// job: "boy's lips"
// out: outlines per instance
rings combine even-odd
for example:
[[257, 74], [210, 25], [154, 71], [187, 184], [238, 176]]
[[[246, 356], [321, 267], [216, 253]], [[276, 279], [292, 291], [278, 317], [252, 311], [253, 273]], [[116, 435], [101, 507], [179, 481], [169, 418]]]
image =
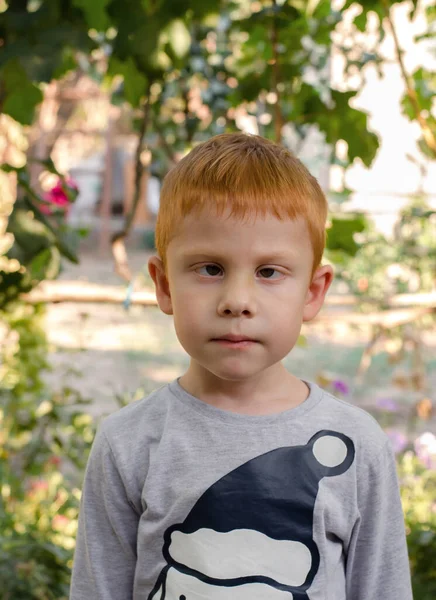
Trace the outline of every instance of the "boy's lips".
[[212, 342], [213, 341], [227, 341], [235, 343], [240, 342], [253, 342], [257, 341], [247, 336], [241, 335], [227, 334], [218, 338], [213, 338]]

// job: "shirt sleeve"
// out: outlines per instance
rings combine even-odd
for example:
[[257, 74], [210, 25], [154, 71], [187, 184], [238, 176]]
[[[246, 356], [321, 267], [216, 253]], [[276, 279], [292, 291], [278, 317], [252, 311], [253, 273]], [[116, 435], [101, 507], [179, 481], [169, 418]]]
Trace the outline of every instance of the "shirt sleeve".
[[140, 515], [129, 500], [126, 488], [104, 431], [99, 429], [94, 440], [86, 470], [82, 493], [70, 593], [70, 600], [130, 600], [133, 596], [133, 586], [136, 563], [136, 554], [137, 532]]
[[375, 464], [364, 465], [358, 484], [358, 498], [359, 514], [354, 526], [346, 557], [346, 574], [347, 600], [373, 600], [377, 598], [385, 600], [413, 600], [404, 519], [395, 460], [389, 439], [385, 444]]

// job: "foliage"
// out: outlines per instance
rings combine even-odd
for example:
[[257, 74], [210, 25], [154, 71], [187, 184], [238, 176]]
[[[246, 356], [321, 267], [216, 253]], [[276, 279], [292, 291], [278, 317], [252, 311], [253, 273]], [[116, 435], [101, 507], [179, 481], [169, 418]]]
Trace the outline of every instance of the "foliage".
[[359, 298], [361, 304], [370, 303], [374, 309], [374, 301], [384, 308], [394, 294], [432, 291], [436, 280], [436, 242], [434, 234], [436, 222], [436, 213], [429, 204], [425, 196], [416, 196], [401, 210], [391, 239], [378, 232], [370, 222], [366, 220], [366, 227], [360, 227], [358, 236], [353, 235], [350, 244], [355, 244], [355, 251], [352, 260], [341, 252], [334, 253], [337, 236], [326, 243], [333, 261], [342, 263], [343, 267], [337, 274], [338, 279], [346, 282], [351, 292]]
[[[422, 135], [418, 142], [419, 150], [428, 158], [436, 160], [436, 114], [433, 100], [436, 90], [436, 71], [435, 67], [429, 69], [419, 65], [413, 72], [409, 72], [403, 59], [403, 51], [394, 20], [393, 14], [400, 6], [407, 6], [410, 22], [417, 16], [420, 8], [420, 18], [425, 22], [425, 31], [414, 38], [414, 43], [428, 49], [429, 58], [436, 53], [436, 11], [432, 3], [415, 0], [368, 0], [362, 1], [346, 0], [343, 11], [352, 6], [359, 9], [354, 14], [354, 29], [353, 42], [340, 47], [346, 59], [345, 73], [360, 71], [363, 75], [366, 66], [375, 64], [381, 77], [383, 74], [383, 64], [389, 60], [384, 53], [381, 45], [388, 30], [392, 31], [396, 58], [405, 88], [400, 104], [403, 114], [410, 120], [416, 122], [420, 127]], [[366, 37], [362, 35], [369, 31], [369, 17], [375, 17], [378, 23], [376, 28], [371, 26], [372, 35]], [[435, 64], [434, 60], [428, 64]]]
[[[250, 112], [259, 112], [260, 130], [267, 137], [286, 142], [282, 127], [286, 123], [303, 140], [310, 129], [314, 127], [324, 134], [325, 142], [331, 147], [334, 156], [336, 142], [343, 139], [348, 145], [348, 159], [351, 164], [357, 156], [369, 167], [378, 148], [378, 137], [368, 130], [366, 113], [352, 108], [350, 102], [357, 92], [340, 91], [331, 87], [328, 68], [331, 48], [331, 35], [342, 18], [342, 13], [331, 10], [331, 2], [323, 0], [314, 3], [287, 2], [282, 4], [264, 2], [258, 11], [235, 19], [232, 24], [233, 37], [239, 42], [233, 45], [233, 54], [238, 57], [231, 67], [238, 84], [232, 95], [233, 106], [254, 102], [257, 106], [252, 108]], [[366, 131], [363, 137], [356, 135], [358, 131]]]
[[60, 600], [68, 597], [69, 583], [80, 496], [79, 491], [75, 486], [85, 465], [94, 433], [92, 417], [76, 408], [88, 402], [66, 382], [59, 390], [51, 390], [43, 379], [50, 369], [47, 359], [47, 344], [41, 322], [44, 312], [42, 307], [15, 303], [13, 311], [11, 303], [6, 311], [0, 312], [3, 325], [1, 331], [0, 408], [0, 576], [3, 597], [10, 599]]
[[95, 42], [89, 37], [87, 24], [83, 11], [70, 0], [45, 0], [41, 2], [27, 2], [27, 0], [15, 0], [8, 3], [6, 10], [0, 13], [0, 37], [2, 41], [2, 50], [0, 58], [0, 112], [4, 112], [25, 125], [32, 123], [36, 106], [42, 101], [40, 83], [48, 83], [54, 78], [59, 78], [69, 70], [78, 67], [78, 52], [90, 53], [96, 46]]
[[[350, 106], [357, 91], [332, 89], [328, 78], [332, 36], [352, 1], [347, 0], [340, 11], [334, 11], [329, 0], [310, 2], [264, 0], [254, 3], [243, 1], [173, 3], [169, 0], [156, 3], [119, 0], [100, 0], [91, 4], [80, 0], [39, 0], [30, 4], [25, 1], [10, 3], [0, 16], [0, 32], [4, 49], [0, 63], [0, 79], [3, 83], [3, 110], [9, 106], [21, 112], [13, 116], [23, 123], [31, 123], [34, 106], [40, 101], [33, 92], [16, 102], [16, 89], [32, 85], [39, 92], [42, 83], [62, 76], [66, 71], [83, 63], [81, 56], [91, 57], [99, 46], [108, 57], [107, 78], [123, 82], [122, 87], [116, 86], [115, 102], [125, 100], [134, 108], [152, 106], [150, 127], [145, 129], [155, 169], [165, 169], [197, 140], [221, 131], [237, 128], [242, 114], [252, 117], [261, 135], [281, 140], [297, 149], [314, 128], [322, 133], [335, 161], [337, 141], [345, 140], [348, 150], [345, 166], [358, 157], [369, 167], [378, 148], [377, 136], [368, 131], [366, 114]], [[384, 20], [391, 14], [386, 6], [405, 3], [374, 0], [353, 4], [362, 8], [354, 21], [357, 30], [365, 31], [369, 12], [380, 19], [378, 46], [368, 52], [365, 48], [356, 56], [356, 47], [338, 46], [347, 60], [347, 69], [353, 66], [362, 70], [372, 62], [380, 65], [385, 58], [378, 51], [386, 30]], [[413, 76], [419, 111], [410, 106], [411, 97], [406, 95], [403, 104], [409, 117], [418, 120], [430, 109], [434, 74], [420, 67]], [[434, 19], [434, 11], [427, 9], [429, 29]], [[139, 119], [145, 119], [147, 114], [138, 112]], [[413, 16], [418, 3], [413, 2]]]
[[429, 469], [424, 466], [414, 451], [408, 450], [399, 458], [398, 465], [402, 494], [403, 509], [405, 513], [407, 536], [412, 575], [413, 592], [415, 600], [431, 600], [436, 595], [436, 506], [435, 502], [436, 494], [436, 469]]
[[[77, 247], [82, 232], [74, 230], [65, 223], [66, 205], [59, 206], [49, 197], [45, 199], [36, 193], [31, 187], [26, 166], [18, 168], [3, 164], [2, 169], [9, 173], [16, 173], [18, 186], [23, 191], [14, 202], [5, 233], [10, 234], [9, 248], [3, 251], [4, 256], [0, 266], [0, 308], [17, 299], [20, 294], [30, 291], [36, 284], [45, 279], [54, 279], [59, 274], [62, 256], [73, 262], [78, 262]], [[71, 203], [76, 199], [78, 192], [56, 169], [51, 160], [42, 161], [45, 168], [58, 176], [66, 197]]]
[[75, 246], [79, 235], [65, 224], [66, 205], [56, 206], [60, 190], [72, 202], [78, 193], [56, 170], [51, 161], [46, 161], [43, 166], [61, 179], [55, 188], [56, 198], [49, 195], [44, 199], [31, 188], [26, 168], [3, 167], [6, 172], [16, 174], [20, 193], [13, 206], [7, 224], [5, 242], [0, 267], [0, 577], [3, 597], [12, 599], [58, 600], [67, 598], [79, 503], [79, 492], [72, 483], [75, 470], [83, 470], [94, 432], [91, 416], [76, 409], [85, 400], [67, 383], [54, 391], [45, 383], [45, 376], [50, 370], [47, 358], [48, 347], [41, 323], [44, 308], [23, 302], [21, 295], [43, 279], [56, 277], [59, 273], [61, 256], [77, 262]]
[[[378, 137], [367, 128], [367, 114], [350, 106], [355, 92], [332, 89], [328, 78], [328, 65], [331, 47], [331, 34], [342, 18], [342, 13], [332, 11], [330, 0], [319, 0], [315, 3], [227, 0], [219, 4], [204, 0], [187, 3], [167, 0], [157, 3], [127, 0], [102, 0], [90, 3], [79, 0], [40, 0], [28, 3], [24, 1], [9, 3], [0, 17], [0, 36], [4, 50], [0, 63], [0, 108], [24, 124], [32, 123], [35, 107], [41, 100], [45, 82], [62, 77], [68, 70], [88, 64], [88, 72], [113, 90], [113, 103], [127, 102], [136, 111], [139, 134], [136, 174], [142, 169], [140, 159], [146, 149], [151, 155], [151, 171], [162, 177], [171, 165], [196, 143], [217, 133], [239, 129], [243, 120], [251, 119], [253, 127], [262, 135], [282, 141], [296, 151], [314, 130], [324, 137], [323, 154], [335, 156], [337, 141], [345, 140], [349, 153], [342, 163], [349, 165], [358, 157], [369, 167], [378, 148]], [[98, 49], [104, 55], [106, 66], [99, 70], [92, 65]], [[59, 260], [58, 252], [49, 257], [46, 251], [45, 264]], [[19, 89], [29, 89], [22, 98], [16, 94]], [[338, 231], [345, 225], [340, 221]]]
[[[330, 89], [327, 70], [332, 34], [343, 13], [332, 11], [328, 0], [308, 4], [293, 2], [276, 3], [263, 0], [255, 5], [242, 1], [217, 3], [203, 0], [189, 3], [165, 1], [157, 3], [120, 0], [101, 0], [92, 4], [79, 0], [42, 0], [30, 12], [27, 2], [11, 3], [0, 17], [0, 35], [5, 49], [0, 64], [0, 78], [3, 82], [3, 111], [10, 106], [17, 110], [16, 89], [31, 85], [39, 91], [41, 83], [61, 77], [67, 70], [76, 67], [81, 53], [89, 53], [99, 45], [104, 47], [109, 59], [107, 74], [111, 77], [123, 77], [123, 97], [135, 108], [141, 106], [153, 83], [157, 83], [164, 97], [167, 85], [177, 92], [174, 98], [183, 102], [188, 122], [184, 124], [192, 130], [203, 123], [186, 104], [190, 89], [200, 88], [205, 101], [216, 117], [217, 104], [208, 102], [218, 94], [228, 127], [233, 120], [231, 109], [254, 103], [262, 134], [274, 138], [274, 126], [293, 123], [301, 136], [310, 125], [316, 125], [325, 135], [328, 144], [344, 139], [349, 146], [351, 163], [357, 155], [369, 166], [379, 145], [376, 136], [367, 131], [366, 114], [351, 107], [349, 101], [355, 93]], [[43, 97], [28, 93], [20, 112], [11, 115], [22, 123], [31, 124], [34, 107]], [[308, 72], [319, 72], [319, 82], [309, 83]], [[95, 32], [88, 37], [88, 28]], [[271, 93], [278, 97], [270, 100]]]

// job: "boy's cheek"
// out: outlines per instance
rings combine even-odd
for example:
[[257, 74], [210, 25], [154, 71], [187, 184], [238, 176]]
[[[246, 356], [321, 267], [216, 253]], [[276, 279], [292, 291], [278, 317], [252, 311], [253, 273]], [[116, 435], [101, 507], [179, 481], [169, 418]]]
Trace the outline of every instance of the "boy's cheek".
[[180, 572], [173, 567], [167, 571], [166, 582], [166, 592], [163, 597], [160, 590], [154, 595], [151, 600], [179, 600], [184, 597], [187, 600], [292, 600], [293, 595], [288, 591], [284, 591], [276, 589], [266, 584], [256, 583], [228, 587], [216, 585], [211, 585], [192, 576]]

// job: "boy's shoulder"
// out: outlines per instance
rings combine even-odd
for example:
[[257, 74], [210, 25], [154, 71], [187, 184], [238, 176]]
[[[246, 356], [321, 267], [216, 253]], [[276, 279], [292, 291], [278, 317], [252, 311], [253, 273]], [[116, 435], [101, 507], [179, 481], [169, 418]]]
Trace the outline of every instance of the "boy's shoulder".
[[168, 410], [170, 392], [169, 385], [165, 384], [141, 398], [126, 405], [105, 417], [101, 420], [101, 427], [110, 438], [113, 435], [119, 436], [124, 432], [130, 434], [134, 434], [135, 430], [154, 429], [165, 416]]
[[359, 456], [363, 461], [376, 462], [379, 456], [386, 450], [390, 451], [391, 444], [389, 438], [377, 420], [366, 410], [356, 405], [341, 399], [328, 392], [323, 390], [322, 402], [319, 403], [319, 410], [314, 418], [318, 426], [322, 425], [324, 421], [328, 420], [328, 427], [332, 429], [338, 429], [352, 439]]
[[171, 396], [168, 385], [164, 385], [146, 396], [123, 407], [100, 420], [94, 444], [100, 451], [107, 452], [114, 457], [118, 467], [122, 469], [126, 478], [133, 477], [145, 472], [153, 451], [160, 443], [167, 419]]

